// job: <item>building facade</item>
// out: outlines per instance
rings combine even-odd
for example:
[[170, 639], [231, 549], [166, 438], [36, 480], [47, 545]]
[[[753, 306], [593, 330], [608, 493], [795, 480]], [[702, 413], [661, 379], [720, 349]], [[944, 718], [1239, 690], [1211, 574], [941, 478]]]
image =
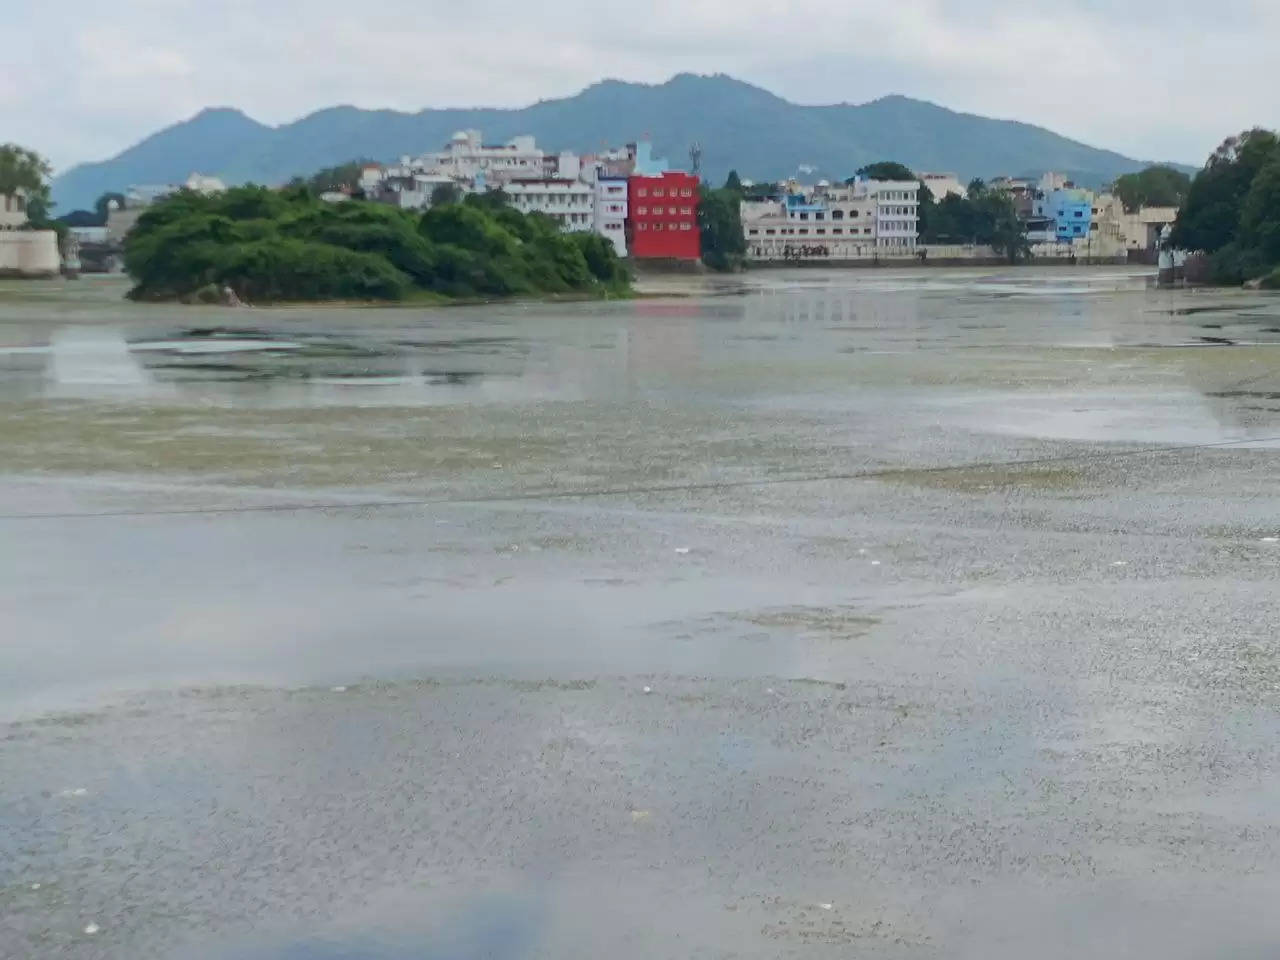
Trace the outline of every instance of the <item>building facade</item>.
[[1063, 187], [1045, 193], [1042, 199], [1036, 199], [1033, 215], [1052, 218], [1056, 225], [1056, 238], [1058, 242], [1069, 242], [1088, 238], [1094, 214], [1093, 194], [1087, 190]]
[[480, 131], [476, 130], [457, 131], [443, 151], [425, 154], [413, 160], [406, 158], [401, 162], [413, 168], [415, 172], [441, 174], [458, 181], [474, 181], [479, 175], [492, 184], [499, 184], [507, 180], [519, 178], [542, 178], [545, 174], [546, 156], [532, 136], [518, 136], [500, 145], [487, 145], [483, 143]]
[[918, 181], [857, 181], [833, 186], [824, 182], [810, 189], [794, 184], [777, 200], [744, 201], [740, 208], [748, 259], [766, 261], [832, 261], [916, 256], [918, 240]]
[[628, 182], [626, 177], [597, 176], [594, 183], [594, 223], [596, 232], [611, 241], [618, 256], [623, 258], [628, 255], [626, 236], [626, 224], [628, 217]]
[[630, 228], [627, 232], [627, 246], [635, 259], [657, 259], [695, 261], [701, 257], [700, 233], [698, 227], [698, 176], [668, 170], [652, 175], [637, 173], [628, 179], [628, 215]]
[[595, 192], [591, 185], [576, 179], [556, 178], [542, 178], [525, 180], [511, 180], [502, 186], [511, 206], [522, 213], [541, 213], [556, 221], [563, 232], [589, 231], [595, 229]]
[[20, 228], [27, 224], [28, 220], [26, 192], [20, 188], [11, 193], [0, 194], [0, 230], [11, 230]]

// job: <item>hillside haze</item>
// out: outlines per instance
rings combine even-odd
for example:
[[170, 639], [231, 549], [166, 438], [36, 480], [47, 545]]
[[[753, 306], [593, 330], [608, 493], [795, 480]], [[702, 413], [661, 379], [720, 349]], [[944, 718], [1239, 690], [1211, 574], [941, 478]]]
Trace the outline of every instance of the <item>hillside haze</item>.
[[947, 171], [968, 177], [1063, 171], [1084, 184], [1102, 184], [1146, 164], [1114, 152], [1091, 147], [1029, 124], [965, 114], [902, 96], [889, 96], [862, 104], [798, 105], [731, 77], [681, 74], [657, 86], [606, 80], [567, 98], [542, 101], [522, 109], [430, 109], [415, 113], [337, 106], [277, 127], [264, 126], [234, 109], [210, 109], [155, 134], [109, 160], [75, 166], [52, 181], [58, 213], [90, 207], [101, 194], [138, 184], [179, 183], [193, 171], [220, 176], [229, 183], [282, 183], [292, 176], [360, 157], [384, 161], [441, 148], [456, 129], [481, 128], [487, 142], [500, 142], [520, 134], [533, 134], [544, 149], [590, 152], [606, 145], [619, 145], [649, 134], [657, 154], [669, 157], [676, 166], [687, 166], [690, 144], [702, 144], [704, 176], [718, 183], [732, 167], [744, 177], [767, 181], [794, 175], [801, 164], [816, 168], [815, 177], [842, 178], [876, 160], [898, 160], [919, 171]]

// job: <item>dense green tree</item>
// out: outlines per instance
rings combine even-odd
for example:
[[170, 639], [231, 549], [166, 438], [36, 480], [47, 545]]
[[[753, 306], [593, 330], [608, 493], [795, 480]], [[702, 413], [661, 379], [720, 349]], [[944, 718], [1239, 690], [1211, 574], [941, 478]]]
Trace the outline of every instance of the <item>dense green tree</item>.
[[345, 190], [355, 192], [358, 188], [363, 167], [372, 161], [365, 159], [358, 159], [322, 169], [307, 177], [295, 176], [288, 183], [288, 187], [303, 187], [317, 194], [328, 192]]
[[454, 184], [440, 184], [432, 190], [430, 202], [432, 208], [455, 204], [461, 201], [462, 195], [460, 188]]
[[907, 181], [917, 179], [916, 174], [908, 167], [901, 163], [894, 161], [879, 161], [864, 166], [857, 171], [857, 175], [863, 179], [897, 181]]
[[1227, 139], [1210, 157], [1201, 171], [1193, 180], [1174, 230], [1173, 243], [1183, 249], [1213, 253], [1236, 241], [1242, 208], [1255, 176], [1276, 154], [1280, 144], [1275, 134], [1261, 129], [1255, 129]]
[[981, 178], [974, 178], [968, 183], [966, 194], [967, 198], [971, 200], [975, 199], [985, 193], [987, 189], [985, 181]]
[[700, 186], [700, 199], [698, 213], [703, 262], [712, 269], [726, 271], [735, 269], [741, 265], [746, 248], [742, 227], [740, 209], [741, 196], [738, 191], [727, 189], [715, 190], [704, 185]]
[[1266, 262], [1272, 265], [1280, 264], [1280, 151], [1277, 151], [1255, 176], [1241, 206], [1238, 241], [1246, 247], [1257, 251]]
[[1126, 211], [1132, 213], [1145, 206], [1180, 207], [1185, 200], [1192, 180], [1187, 174], [1168, 166], [1154, 165], [1136, 173], [1122, 175], [1113, 184], [1112, 191], [1121, 201]]
[[12, 143], [0, 144], [0, 194], [11, 195], [22, 189], [29, 197], [48, 194], [47, 178], [51, 175], [52, 169], [48, 162], [36, 152]]
[[136, 284], [131, 296], [143, 299], [200, 298], [227, 285], [249, 301], [333, 299], [400, 299], [418, 290], [460, 297], [561, 293], [604, 295], [625, 292], [629, 280], [609, 241], [591, 234], [565, 236], [546, 216], [526, 216], [509, 207], [469, 203], [447, 204], [418, 215], [392, 207], [357, 200], [341, 204], [322, 203], [306, 186], [277, 191], [244, 186], [210, 198], [182, 190], [148, 208], [126, 240], [125, 265]]
[[731, 191], [740, 195], [743, 193], [743, 185], [736, 169], [731, 169], [726, 178], [723, 190]]

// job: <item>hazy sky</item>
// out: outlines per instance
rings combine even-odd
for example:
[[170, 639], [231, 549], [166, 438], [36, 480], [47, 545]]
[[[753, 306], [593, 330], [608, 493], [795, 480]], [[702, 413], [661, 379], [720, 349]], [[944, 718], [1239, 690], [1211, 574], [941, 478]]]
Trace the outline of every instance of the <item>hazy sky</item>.
[[59, 167], [113, 155], [140, 138], [211, 105], [236, 106], [262, 122], [281, 123], [336, 103], [414, 110], [429, 106], [514, 105], [571, 94], [603, 76], [656, 83], [679, 71], [730, 73], [800, 103], [861, 102], [888, 93], [904, 93], [957, 109], [1036, 123], [1086, 142], [1136, 156], [1199, 163], [1225, 135], [1253, 125], [1280, 126], [1275, 80], [1280, 0], [639, 0], [616, 4], [593, 0], [446, 2], [435, 0], [120, 0], [4, 0], [0, 46], [0, 141], [15, 140], [47, 154]]

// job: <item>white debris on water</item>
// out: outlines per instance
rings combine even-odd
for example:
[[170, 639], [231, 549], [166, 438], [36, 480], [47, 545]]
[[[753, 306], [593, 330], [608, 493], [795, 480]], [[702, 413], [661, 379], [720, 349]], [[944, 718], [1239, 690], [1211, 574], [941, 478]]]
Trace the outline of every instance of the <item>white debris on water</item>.
[[631, 810], [630, 815], [633, 823], [638, 823], [647, 820], [651, 815], [650, 811], [646, 810]]
[[62, 797], [78, 797], [87, 795], [88, 791], [86, 788], [80, 787], [78, 788], [70, 788], [60, 791], [58, 795]]
[[343, 693], [347, 691], [348, 687], [344, 685], [338, 685], [330, 688], [331, 692], [338, 693]]
[[821, 909], [825, 911], [829, 911], [833, 909], [834, 905], [831, 903], [824, 902], [817, 905]]
[[1111, 566], [1120, 567], [1127, 566], [1129, 562], [1125, 561], [1114, 561]]
[[878, 566], [882, 565], [882, 562], [878, 560], [874, 560], [870, 562], [872, 566]]
[[99, 932], [100, 928], [96, 923], [91, 922], [84, 927], [84, 933], [91, 936]]
[[643, 693], [648, 694], [652, 694], [652, 688], [649, 686], [643, 686]]
[[691, 553], [691, 548], [685, 547], [675, 548], [675, 553], [678, 555], [687, 555]]
[[1269, 536], [1271, 537], [1264, 537], [1260, 539], [1260, 542], [1267, 543], [1273, 543], [1280, 542], [1280, 537]]
[[36, 882], [31, 884], [30, 889], [34, 891], [41, 889], [42, 883]]

